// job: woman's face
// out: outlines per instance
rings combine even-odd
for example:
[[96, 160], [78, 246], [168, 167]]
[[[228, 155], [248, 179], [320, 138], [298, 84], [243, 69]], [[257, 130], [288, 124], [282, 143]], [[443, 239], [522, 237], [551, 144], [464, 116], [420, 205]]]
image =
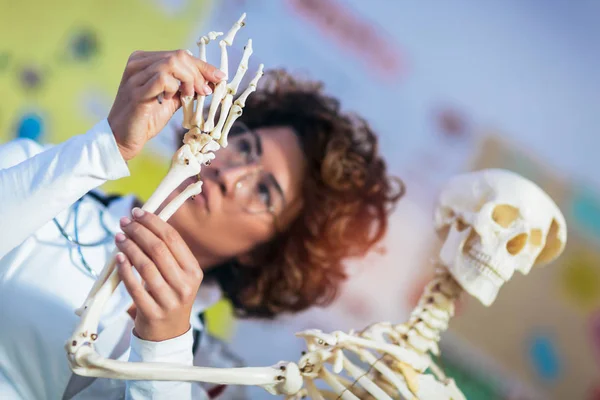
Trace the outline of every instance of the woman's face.
[[[299, 140], [290, 127], [272, 127], [249, 130], [242, 124], [236, 124], [229, 134], [228, 147], [218, 150], [211, 165], [202, 167], [201, 176], [203, 183], [201, 195], [188, 199], [170, 219], [169, 223], [176, 228], [205, 269], [230, 259], [244, 256], [257, 245], [271, 239], [277, 231], [285, 228], [299, 213], [302, 205], [301, 186], [305, 172], [305, 160]], [[195, 179], [187, 181], [171, 194], [165, 203], [171, 200]]]

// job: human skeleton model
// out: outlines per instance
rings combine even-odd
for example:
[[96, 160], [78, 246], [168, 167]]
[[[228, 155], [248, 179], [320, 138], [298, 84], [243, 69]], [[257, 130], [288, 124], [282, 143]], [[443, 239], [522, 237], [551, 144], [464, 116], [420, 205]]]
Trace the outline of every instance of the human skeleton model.
[[[330, 399], [385, 399], [460, 400], [465, 398], [452, 379], [448, 379], [428, 354], [439, 355], [438, 341], [454, 312], [454, 302], [464, 290], [487, 306], [493, 302], [501, 286], [512, 277], [515, 270], [527, 275], [532, 267], [554, 260], [562, 251], [566, 242], [566, 224], [562, 214], [552, 199], [535, 184], [516, 174], [503, 170], [484, 170], [458, 176], [449, 182], [442, 191], [435, 214], [435, 228], [444, 242], [436, 264], [436, 275], [426, 288], [415, 310], [405, 324], [376, 323], [359, 332], [341, 332], [325, 333], [318, 330], [308, 330], [296, 334], [306, 340], [307, 350], [298, 363], [282, 362], [271, 367], [218, 369], [158, 363], [129, 363], [104, 358], [94, 351], [100, 314], [104, 305], [119, 282], [113, 254], [79, 312], [81, 321], [66, 346], [71, 369], [78, 375], [120, 379], [186, 381], [197, 381], [221, 384], [261, 386], [274, 395], [286, 395], [288, 400], [310, 397], [315, 400]], [[233, 98], [247, 67], [252, 48], [249, 40], [236, 74], [228, 84], [224, 79], [215, 87], [207, 118], [203, 119], [204, 96], [198, 95], [195, 111], [193, 97], [182, 98], [186, 133], [183, 146], [176, 152], [169, 172], [142, 209], [154, 213], [172, 191], [186, 179], [199, 174], [202, 165], [214, 159], [216, 150], [227, 145], [227, 135], [234, 121], [241, 115], [246, 99], [255, 90], [262, 73], [262, 65], [246, 89], [234, 103]], [[186, 199], [200, 193], [202, 181], [190, 185], [162, 210], [159, 217], [166, 221]], [[226, 47], [232, 44], [235, 34], [244, 24], [244, 14], [221, 41], [221, 71], [228, 73]], [[201, 60], [206, 60], [205, 45], [223, 34], [212, 31], [198, 42]], [[214, 121], [220, 103], [221, 107], [218, 122]]]
[[[295, 398], [305, 395], [313, 399], [393, 399], [460, 400], [465, 398], [452, 379], [448, 379], [428, 354], [439, 356], [438, 342], [454, 311], [454, 303], [464, 290], [487, 306], [493, 303], [502, 285], [511, 278], [515, 270], [527, 275], [532, 267], [550, 262], [560, 255], [566, 243], [566, 224], [562, 213], [550, 197], [534, 183], [512, 172], [498, 169], [489, 169], [457, 176], [444, 186], [440, 194], [435, 212], [435, 228], [443, 242], [436, 264], [436, 275], [426, 287], [408, 322], [403, 324], [376, 323], [357, 333], [334, 332], [329, 334], [316, 330], [308, 330], [297, 334], [306, 340], [308, 351], [298, 363], [306, 387]], [[317, 378], [324, 381], [330, 390], [327, 394], [317, 389], [312, 380]], [[331, 365], [331, 371], [325, 369], [325, 364]]]

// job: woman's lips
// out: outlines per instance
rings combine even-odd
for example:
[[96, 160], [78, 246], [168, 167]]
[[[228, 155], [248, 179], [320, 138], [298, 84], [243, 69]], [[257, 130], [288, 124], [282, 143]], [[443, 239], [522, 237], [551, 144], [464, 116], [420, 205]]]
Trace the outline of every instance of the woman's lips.
[[206, 211], [207, 212], [209, 212], [208, 205], [208, 203], [206, 199], [205, 194], [201, 192], [201, 193], [193, 197], [193, 201], [199, 206], [203, 207]]

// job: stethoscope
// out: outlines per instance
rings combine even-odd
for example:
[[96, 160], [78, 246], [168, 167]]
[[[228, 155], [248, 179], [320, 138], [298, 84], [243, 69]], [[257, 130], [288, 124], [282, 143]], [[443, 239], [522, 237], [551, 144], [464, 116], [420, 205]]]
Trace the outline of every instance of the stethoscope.
[[[61, 226], [57, 219], [53, 218], [54, 223], [62, 236], [69, 242], [76, 245], [78, 255], [84, 272], [91, 276], [92, 278], [97, 279], [98, 275], [90, 266], [85, 259], [82, 250], [83, 247], [93, 247], [105, 244], [113, 240], [115, 235], [104, 223], [104, 215], [105, 209], [101, 210], [99, 215], [100, 223], [106, 235], [104, 238], [94, 242], [84, 243], [79, 241], [78, 219], [79, 213], [79, 208], [85, 196], [88, 195], [98, 201], [106, 207], [113, 200], [119, 196], [104, 198], [93, 192], [89, 192], [77, 200], [73, 207], [72, 211], [74, 215], [74, 221], [73, 236], [66, 232], [65, 228]], [[70, 214], [67, 222], [70, 220]]]

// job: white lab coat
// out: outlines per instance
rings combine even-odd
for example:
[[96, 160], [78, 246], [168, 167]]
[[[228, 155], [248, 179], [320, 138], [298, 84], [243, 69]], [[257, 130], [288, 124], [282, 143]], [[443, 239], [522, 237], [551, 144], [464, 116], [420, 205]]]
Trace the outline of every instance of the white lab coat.
[[[103, 120], [85, 134], [76, 136], [59, 145], [43, 147], [31, 140], [19, 139], [0, 146], [0, 398], [29, 399], [91, 398], [172, 399], [184, 400], [192, 397], [192, 384], [183, 382], [127, 381], [83, 378], [72, 374], [68, 367], [64, 346], [79, 320], [73, 311], [82, 304], [95, 280], [83, 269], [76, 247], [62, 236], [52, 220], [56, 218], [69, 234], [73, 235], [73, 204], [84, 194], [109, 180], [115, 180], [129, 175], [128, 167], [121, 156], [107, 121]], [[148, 342], [131, 335], [133, 322], [126, 311], [132, 302], [122, 283], [114, 293], [102, 316], [96, 349], [103, 356], [122, 360], [154, 362], [169, 362], [187, 365], [193, 365], [192, 345], [193, 339], [191, 330], [177, 338], [162, 342]], [[130, 214], [133, 196], [122, 197], [107, 207], [86, 195], [80, 205], [78, 221], [79, 241], [90, 243], [107, 236], [102, 224], [114, 234], [119, 231], [119, 217]], [[82, 248], [85, 259], [96, 272], [100, 272], [115, 245], [112, 239], [102, 245]], [[204, 307], [200, 301], [193, 306], [195, 314]], [[192, 319], [192, 324], [201, 329], [199, 321]], [[195, 396], [202, 396], [196, 387]]]

